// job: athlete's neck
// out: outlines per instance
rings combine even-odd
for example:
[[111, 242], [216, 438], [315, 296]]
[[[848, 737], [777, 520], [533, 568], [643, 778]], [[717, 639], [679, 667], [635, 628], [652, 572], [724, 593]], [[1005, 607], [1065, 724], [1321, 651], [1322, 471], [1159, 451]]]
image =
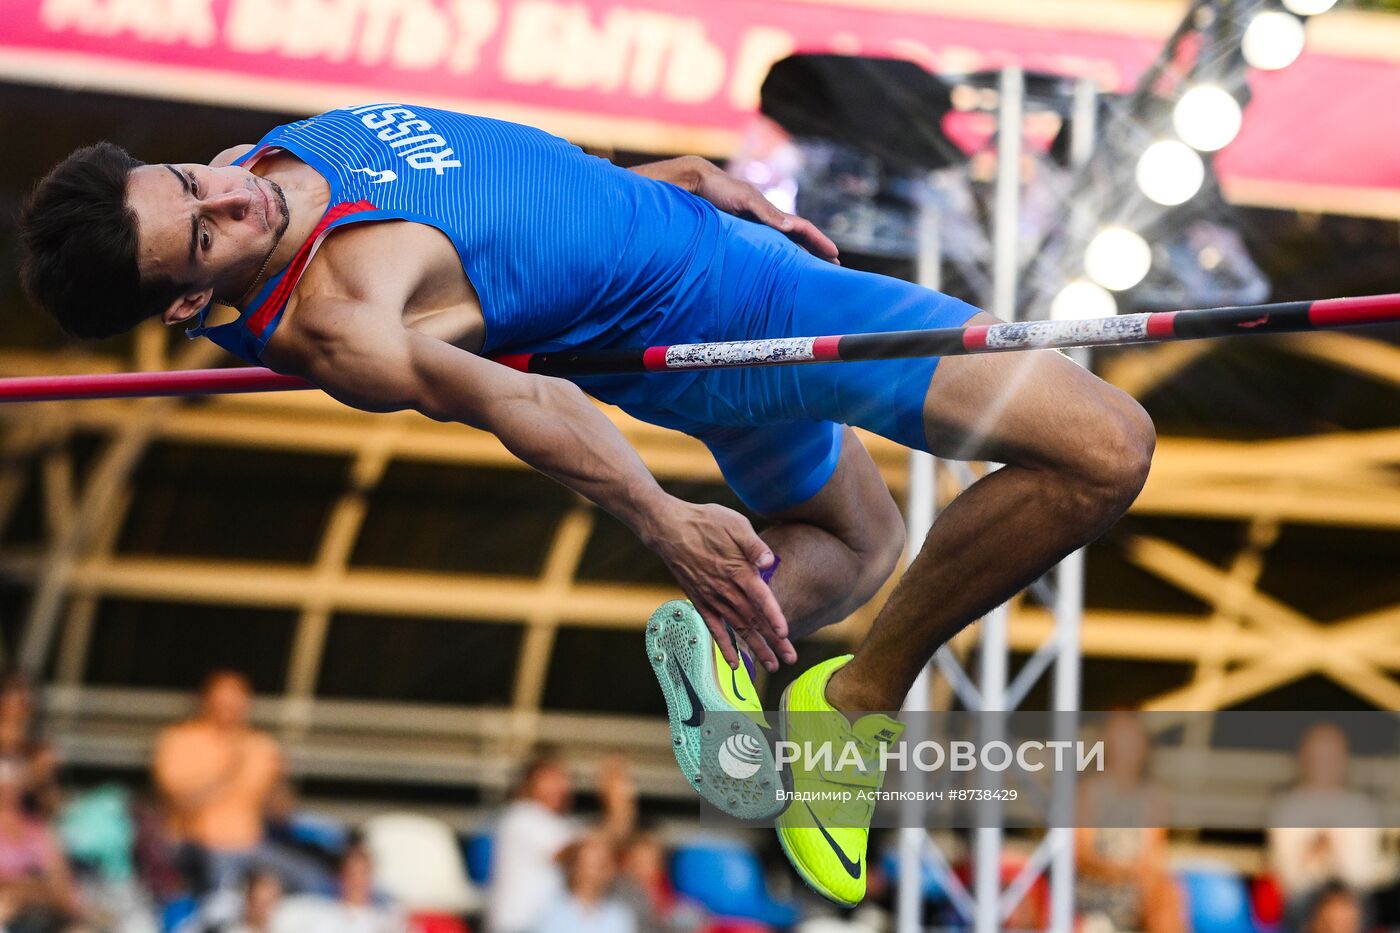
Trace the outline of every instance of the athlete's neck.
[[286, 267], [312, 233], [329, 206], [331, 194], [329, 185], [322, 176], [309, 166], [287, 153], [279, 151], [260, 160], [250, 171], [275, 183], [280, 187], [287, 212], [287, 225], [285, 231], [259, 265], [249, 276], [234, 300], [233, 304], [242, 311], [268, 280]]

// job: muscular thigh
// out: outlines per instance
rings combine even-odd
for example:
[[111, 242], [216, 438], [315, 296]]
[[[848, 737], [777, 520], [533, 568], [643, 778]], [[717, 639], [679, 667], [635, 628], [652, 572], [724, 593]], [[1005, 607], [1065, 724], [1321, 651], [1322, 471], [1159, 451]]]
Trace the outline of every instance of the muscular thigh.
[[[930, 452], [949, 459], [986, 460], [1030, 466], [1057, 466], [1075, 462], [1103, 436], [1105, 428], [1136, 420], [1139, 414], [1136, 401], [1056, 351], [1027, 351], [944, 358], [930, 380], [923, 404], [924, 427]], [[980, 313], [971, 323], [996, 323], [996, 317]]]

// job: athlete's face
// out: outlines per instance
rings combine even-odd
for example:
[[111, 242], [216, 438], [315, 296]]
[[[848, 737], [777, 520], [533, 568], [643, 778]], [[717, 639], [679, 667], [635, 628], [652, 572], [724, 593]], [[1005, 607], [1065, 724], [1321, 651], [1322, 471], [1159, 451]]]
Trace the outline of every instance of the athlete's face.
[[199, 164], [157, 164], [138, 167], [129, 174], [126, 202], [136, 215], [138, 227], [138, 264], [142, 277], [163, 276], [186, 285], [181, 295], [161, 314], [167, 324], [188, 320], [213, 298], [235, 303], [250, 286], [287, 228], [289, 220], [285, 196], [279, 186], [236, 165], [214, 168]]

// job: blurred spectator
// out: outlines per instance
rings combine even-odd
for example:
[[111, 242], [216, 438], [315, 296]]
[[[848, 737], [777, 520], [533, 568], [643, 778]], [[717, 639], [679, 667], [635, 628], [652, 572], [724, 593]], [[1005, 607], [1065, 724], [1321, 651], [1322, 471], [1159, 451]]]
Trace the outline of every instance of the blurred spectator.
[[[487, 926], [490, 933], [533, 933], [542, 917], [560, 901], [566, 888], [558, 859], [565, 848], [579, 836], [579, 827], [568, 816], [572, 806], [572, 785], [567, 769], [555, 755], [543, 752], [526, 765], [518, 786], [516, 798], [505, 810], [496, 831]], [[625, 762], [613, 760], [604, 763], [600, 773], [598, 790], [604, 812], [600, 831], [615, 842], [629, 834], [635, 821], [636, 791]]]
[[376, 900], [373, 889], [373, 863], [369, 849], [356, 838], [347, 847], [341, 859], [339, 873], [339, 898], [335, 899], [306, 897], [301, 899], [300, 909], [294, 918], [289, 910], [277, 918], [276, 930], [281, 933], [285, 927], [286, 933], [405, 933], [408, 921], [401, 913]]
[[25, 790], [24, 803], [27, 810], [45, 817], [54, 817], [61, 802], [57, 776], [58, 760], [53, 747], [42, 737], [31, 680], [22, 672], [10, 672], [0, 679], [0, 757], [22, 761], [25, 766]]
[[136, 877], [133, 852], [136, 835], [131, 797], [125, 788], [114, 783], [69, 796], [54, 826], [69, 862], [74, 868], [85, 911], [94, 923], [110, 933], [149, 933], [154, 923], [154, 903]]
[[1167, 803], [1165, 791], [1146, 774], [1151, 741], [1140, 719], [1132, 712], [1112, 712], [1104, 723], [1105, 771], [1080, 781], [1076, 843], [1077, 886], [1076, 903], [1082, 916], [1100, 914], [1118, 930], [1142, 930], [1148, 933], [1178, 933], [1184, 929], [1181, 897], [1169, 871], [1166, 829]]
[[1325, 886], [1315, 897], [1314, 904], [1303, 933], [1362, 933], [1364, 921], [1364, 912], [1361, 900], [1354, 891], [1339, 883], [1333, 883]]
[[265, 805], [264, 820], [264, 839], [285, 849], [298, 852], [330, 871], [337, 870], [347, 842], [343, 829], [339, 824], [322, 820], [308, 820], [301, 810], [301, 801], [292, 781], [284, 774], [272, 789]]
[[241, 918], [235, 922], [218, 927], [221, 933], [271, 933], [276, 928], [274, 921], [284, 893], [281, 880], [277, 873], [269, 870], [255, 870], [247, 877]]
[[636, 919], [630, 909], [610, 894], [617, 870], [614, 842], [604, 834], [595, 831], [568, 846], [561, 858], [567, 878], [567, 894], [547, 911], [535, 929], [539, 933], [637, 933]]
[[165, 804], [169, 829], [185, 856], [184, 860], [210, 889], [233, 888], [252, 867], [272, 868], [294, 890], [311, 890], [325, 887], [328, 879], [316, 863], [264, 840], [263, 821], [269, 799], [283, 772], [282, 754], [274, 739], [250, 726], [251, 688], [243, 675], [223, 670], [208, 677], [202, 690], [200, 712], [195, 718], [165, 729], [158, 738], [154, 766], [154, 779]]
[[[1345, 734], [1333, 723], [1319, 723], [1303, 734], [1298, 753], [1299, 782], [1276, 801], [1269, 814], [1269, 861], [1285, 896], [1285, 927], [1294, 933], [1312, 928], [1312, 916], [1320, 905], [1319, 895], [1326, 891], [1334, 902], [1339, 900], [1338, 885], [1344, 891], [1349, 889], [1363, 913], [1367, 896], [1379, 882], [1384, 865], [1379, 812], [1371, 797], [1346, 785], [1350, 752]], [[1342, 910], [1334, 905], [1330, 922], [1334, 922]]]
[[24, 812], [23, 799], [25, 790], [23, 762], [13, 759], [0, 759], [0, 927], [11, 933], [58, 933], [80, 928], [81, 912], [77, 893], [63, 852], [55, 834], [43, 819]]
[[699, 907], [679, 897], [674, 890], [666, 871], [666, 854], [659, 840], [651, 833], [636, 833], [627, 840], [620, 859], [621, 871], [617, 886], [619, 899], [630, 908], [636, 918], [638, 933], [687, 933], [701, 928], [706, 918]]

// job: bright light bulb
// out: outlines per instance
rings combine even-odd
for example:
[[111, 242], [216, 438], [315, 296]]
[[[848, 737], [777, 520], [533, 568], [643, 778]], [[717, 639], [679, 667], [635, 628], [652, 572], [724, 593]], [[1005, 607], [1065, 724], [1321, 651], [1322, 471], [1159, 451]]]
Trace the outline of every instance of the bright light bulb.
[[1283, 0], [1285, 7], [1291, 12], [1301, 16], [1308, 16], [1319, 15], [1328, 11], [1336, 4], [1337, 0]]
[[1051, 318], [1055, 320], [1077, 320], [1110, 317], [1117, 314], [1117, 304], [1112, 294], [1100, 285], [1086, 279], [1076, 279], [1065, 285], [1052, 302], [1050, 310]]
[[1243, 112], [1238, 100], [1224, 89], [1214, 85], [1200, 85], [1189, 90], [1178, 102], [1174, 110], [1173, 125], [1183, 141], [1197, 150], [1209, 152], [1221, 149], [1236, 138], [1242, 125]]
[[1194, 149], [1177, 140], [1164, 140], [1150, 145], [1138, 161], [1136, 176], [1140, 188], [1149, 199], [1164, 206], [1175, 206], [1186, 202], [1200, 190], [1204, 182], [1205, 168], [1202, 159]]
[[1134, 231], [1118, 226], [1111, 226], [1100, 231], [1088, 245], [1085, 255], [1085, 270], [1089, 278], [1104, 288], [1115, 291], [1124, 291], [1133, 287], [1142, 281], [1150, 271], [1152, 260], [1151, 248], [1143, 237]]
[[1280, 10], [1266, 10], [1255, 16], [1247, 28], [1242, 41], [1242, 51], [1247, 63], [1260, 70], [1279, 70], [1292, 64], [1300, 55], [1305, 45], [1306, 35], [1303, 22], [1293, 15]]

